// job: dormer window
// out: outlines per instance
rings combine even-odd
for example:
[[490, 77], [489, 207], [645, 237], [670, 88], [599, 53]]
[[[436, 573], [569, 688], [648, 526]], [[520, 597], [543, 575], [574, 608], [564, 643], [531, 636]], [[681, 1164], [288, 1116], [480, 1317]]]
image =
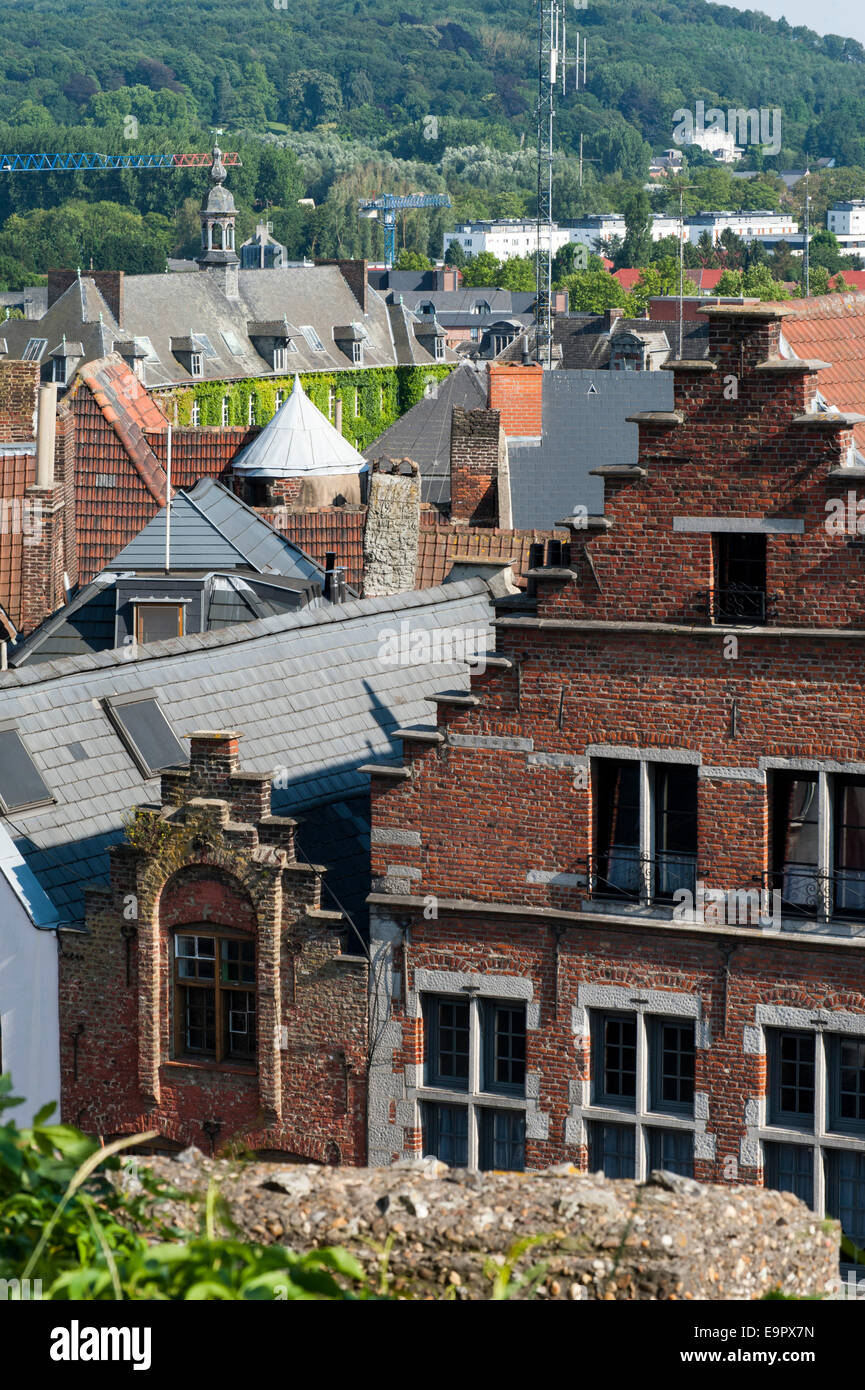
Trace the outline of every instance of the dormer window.
[[203, 354], [198, 352], [194, 352], [190, 354], [190, 375], [194, 377], [201, 377], [203, 374]]
[[352, 350], [352, 360], [354, 365], [361, 365], [363, 360], [363, 342], [356, 341], [351, 344]]
[[445, 357], [445, 341], [441, 338], [436, 338], [434, 355], [436, 360], [443, 360]]
[[68, 373], [67, 359], [63, 356], [57, 356], [52, 359], [52, 381], [59, 384], [66, 385]]
[[418, 310], [419, 314], [424, 315], [431, 316], [435, 314], [435, 305], [429, 301], [425, 301], [418, 306]]
[[290, 351], [297, 352], [297, 347], [289, 339], [283, 344], [274, 346], [272, 359], [273, 363], [273, 370], [276, 372], [288, 370], [288, 355]]
[[473, 314], [488, 314], [492, 312], [490, 304], [484, 300], [479, 300], [474, 302], [472, 309]]

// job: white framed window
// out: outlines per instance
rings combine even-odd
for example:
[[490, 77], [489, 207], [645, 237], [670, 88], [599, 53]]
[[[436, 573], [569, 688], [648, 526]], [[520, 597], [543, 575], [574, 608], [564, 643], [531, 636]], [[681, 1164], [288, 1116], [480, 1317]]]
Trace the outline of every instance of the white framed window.
[[222, 398], [221, 409], [221, 423], [223, 427], [227, 427], [230, 422], [230, 397], [226, 395]]
[[67, 381], [67, 359], [64, 357], [56, 357], [52, 359], [52, 381], [56, 383], [65, 385]]
[[352, 344], [352, 360], [354, 365], [361, 365], [363, 360], [363, 343], [355, 340]]
[[275, 394], [275, 412], [278, 412], [283, 403], [284, 397], [282, 390], [277, 390]]
[[521, 999], [500, 999], [461, 992], [457, 995], [432, 993], [422, 995], [424, 1042], [423, 1084], [418, 1090], [423, 1154], [435, 1156], [453, 1167], [523, 1171], [525, 1164], [526, 1108], [526, 1002]]
[[328, 417], [333, 423], [335, 414], [336, 394], [335, 389], [331, 387], [328, 394]]
[[829, 1215], [841, 1221], [843, 1235], [859, 1247], [865, 1247], [865, 1016], [847, 1015], [834, 1021], [831, 1015], [815, 1016], [804, 1010], [791, 1011], [798, 1017], [787, 1023], [791, 1010], [780, 1027], [764, 1026], [767, 1083], [760, 1136], [765, 1186], [794, 1193], [820, 1216]]
[[286, 346], [276, 346], [273, 352], [273, 367], [274, 371], [284, 371], [287, 367], [288, 350]]
[[772, 890], [780, 893], [782, 916], [823, 920], [865, 921], [865, 870], [862, 854], [865, 849], [865, 822], [859, 824], [865, 814], [865, 777], [857, 773], [805, 769], [773, 768], [767, 774], [771, 833], [770, 870]]
[[190, 374], [194, 377], [201, 377], [203, 373], [203, 354], [195, 352], [190, 354]]
[[675, 762], [649, 762], [641, 758], [596, 757], [592, 761], [592, 779], [594, 807], [593, 846], [589, 877], [589, 896], [594, 899], [645, 904], [674, 904], [676, 892], [683, 889], [696, 894], [698, 770], [696, 764]]
[[434, 355], [436, 360], [443, 360], [445, 356], [445, 343], [444, 339], [436, 337], [435, 342], [435, 350]]
[[254, 393], [249, 395], [247, 418], [248, 426], [254, 426], [255, 422], [256, 400]]
[[191, 424], [194, 426], [199, 426], [201, 413], [200, 408], [200, 404], [197, 398], [193, 400], [191, 412]]
[[643, 1181], [656, 1167], [693, 1177], [696, 1122], [695, 1103], [696, 1019], [687, 1016], [626, 1009], [594, 1009], [590, 1010], [591, 1101], [581, 1112], [587, 1127], [590, 1171], [603, 1171], [607, 1177], [624, 1177]]

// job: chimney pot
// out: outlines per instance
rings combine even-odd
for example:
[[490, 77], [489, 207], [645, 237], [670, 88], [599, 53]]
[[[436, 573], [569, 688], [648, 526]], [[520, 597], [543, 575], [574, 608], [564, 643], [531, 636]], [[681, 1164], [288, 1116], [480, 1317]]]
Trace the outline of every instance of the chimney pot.
[[38, 397], [36, 486], [44, 488], [52, 488], [54, 484], [54, 463], [56, 424], [56, 407], [57, 387], [55, 383], [40, 384]]

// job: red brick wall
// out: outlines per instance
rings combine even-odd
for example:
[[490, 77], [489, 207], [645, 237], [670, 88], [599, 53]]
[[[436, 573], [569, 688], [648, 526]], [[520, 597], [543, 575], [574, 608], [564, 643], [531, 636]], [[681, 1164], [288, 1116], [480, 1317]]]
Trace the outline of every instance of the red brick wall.
[[40, 378], [40, 363], [11, 360], [0, 363], [0, 442], [29, 442], [35, 439], [37, 401]]
[[706, 596], [712, 584], [712, 535], [673, 531], [674, 517], [739, 517], [801, 520], [805, 534], [767, 536], [767, 591], [773, 598], [776, 625], [862, 627], [865, 620], [865, 548], [856, 536], [831, 534], [827, 527], [827, 502], [853, 492], [865, 499], [865, 488], [828, 475], [845, 460], [853, 430], [804, 427], [791, 422], [812, 403], [820, 374], [782, 376], [754, 371], [757, 363], [778, 355], [779, 322], [754, 322], [744, 317], [710, 322], [709, 358], [718, 364], [714, 372], [675, 370], [675, 407], [685, 415], [682, 425], [640, 424], [640, 463], [648, 472], [643, 479], [605, 479], [605, 514], [612, 526], [604, 534], [575, 530], [571, 540], [590, 549], [595, 573], [584, 564], [577, 583], [544, 591], [543, 613], [606, 619], [698, 622], [704, 619]]
[[[208, 1149], [211, 1141], [203, 1125], [216, 1123], [215, 1149], [233, 1146], [282, 1152], [316, 1162], [363, 1163], [365, 1155], [367, 1004], [367, 961], [343, 952], [340, 936], [320, 913], [320, 880], [294, 857], [294, 822], [259, 814], [258, 825], [241, 820], [247, 812], [269, 807], [269, 779], [237, 771], [237, 738], [215, 734], [194, 738], [189, 773], [165, 775], [162, 794], [183, 809], [162, 825], [161, 843], [118, 846], [112, 853], [110, 885], [88, 892], [87, 935], [62, 951], [60, 965], [61, 1075], [63, 1115], [92, 1134], [156, 1131], [163, 1138]], [[221, 928], [256, 937], [257, 1061], [216, 1063], [177, 1055], [173, 1009], [173, 933], [186, 926], [201, 934]]]
[[536, 364], [528, 365], [505, 364], [490, 362], [488, 370], [488, 407], [500, 411], [502, 427], [507, 436], [532, 437], [542, 435], [542, 394], [543, 368]]
[[495, 525], [498, 519], [498, 478], [500, 415], [498, 410], [467, 410], [455, 406], [452, 413], [450, 450], [451, 490], [451, 520], [479, 524]]
[[[622, 747], [651, 761], [671, 751], [699, 762], [696, 877], [708, 889], [759, 890], [769, 865], [770, 788], [760, 759], [865, 765], [865, 704], [861, 676], [864, 647], [859, 548], [826, 534], [824, 500], [839, 487], [826, 471], [840, 460], [838, 434], [790, 424], [814, 396], [814, 374], [790, 377], [755, 372], [757, 363], [778, 356], [778, 323], [745, 318], [713, 320], [710, 353], [716, 372], [676, 371], [676, 403], [686, 422], [674, 428], [640, 425], [645, 479], [607, 480], [609, 532], [583, 534], [596, 563], [594, 574], [579, 556], [577, 577], [539, 578], [537, 612], [499, 609], [496, 651], [514, 664], [471, 676], [477, 707], [437, 706], [441, 745], [403, 741], [409, 781], [372, 777], [372, 872], [382, 891], [373, 911], [403, 928], [409, 923], [408, 990], [418, 969], [515, 976], [531, 982], [541, 1026], [528, 1032], [528, 1069], [540, 1075], [539, 1111], [550, 1118], [549, 1139], [528, 1141], [528, 1165], [587, 1159], [565, 1140], [564, 1123], [574, 1104], [567, 1085], [589, 1077], [585, 1044], [571, 1029], [581, 983], [696, 995], [709, 1028], [708, 1045], [698, 1047], [696, 1089], [709, 1097], [706, 1134], [715, 1136], [715, 1160], [700, 1159], [697, 1176], [732, 1180], [746, 1130], [746, 1102], [765, 1093], [765, 1058], [745, 1049], [744, 1028], [755, 1028], [757, 1003], [860, 1014], [865, 1035], [865, 957], [860, 942], [833, 923], [819, 945], [788, 930], [718, 929], [645, 916], [624, 923], [625, 910], [605, 914], [583, 886], [593, 843], [595, 751]], [[805, 516], [805, 535], [769, 538], [769, 588], [779, 592], [779, 616], [766, 630], [715, 628], [696, 612], [693, 593], [711, 582], [705, 536], [672, 531], [675, 516]], [[404, 1036], [393, 1070], [420, 1060], [419, 1026], [398, 994], [393, 1001]], [[389, 908], [387, 888], [400, 880], [398, 865], [411, 867], [397, 903]], [[858, 631], [835, 636], [813, 631], [831, 624]], [[471, 915], [458, 905], [468, 900], [486, 907]], [[740, 1176], [761, 1181], [757, 1161]], [[725, 984], [725, 947], [734, 947]], [[557, 962], [553, 924], [562, 930]], [[664, 628], [686, 616], [690, 626]]]

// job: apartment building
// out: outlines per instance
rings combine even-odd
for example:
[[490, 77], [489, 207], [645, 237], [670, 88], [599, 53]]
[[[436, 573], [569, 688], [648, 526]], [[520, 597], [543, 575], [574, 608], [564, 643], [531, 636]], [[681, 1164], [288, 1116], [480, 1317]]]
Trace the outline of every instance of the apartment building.
[[615, 1177], [643, 1177], [658, 1167], [710, 1181], [760, 1184], [795, 1192], [818, 1213], [839, 1217], [848, 1240], [865, 1244], [865, 598], [856, 498], [865, 473], [853, 460], [853, 429], [864, 417], [819, 409], [819, 361], [781, 356], [782, 307], [719, 304], [708, 309], [708, 356], [671, 362], [674, 408], [640, 411], [638, 461], [603, 467], [604, 511], [571, 518], [569, 544], [539, 548], [530, 576], [535, 594], [497, 601], [497, 646], [473, 675], [470, 692], [441, 689], [435, 728], [403, 728], [404, 764], [373, 769], [371, 930], [380, 1034], [370, 1076], [370, 1161], [431, 1153], [456, 1166], [521, 1169], [568, 1162]]

